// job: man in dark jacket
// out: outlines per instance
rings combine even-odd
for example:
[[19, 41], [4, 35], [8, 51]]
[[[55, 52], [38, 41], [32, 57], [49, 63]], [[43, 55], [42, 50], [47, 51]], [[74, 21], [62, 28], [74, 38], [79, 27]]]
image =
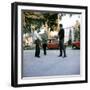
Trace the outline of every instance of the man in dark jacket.
[[64, 57], [66, 57], [66, 52], [64, 44], [64, 31], [63, 26], [64, 25], [60, 24], [60, 29], [58, 33], [59, 41], [60, 53], [59, 57], [63, 56], [62, 55], [62, 51], [64, 53]]

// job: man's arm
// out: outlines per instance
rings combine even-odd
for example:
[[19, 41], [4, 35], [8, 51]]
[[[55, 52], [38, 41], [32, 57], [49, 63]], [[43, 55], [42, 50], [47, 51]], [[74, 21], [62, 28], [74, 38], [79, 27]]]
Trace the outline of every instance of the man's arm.
[[40, 30], [39, 34], [43, 34], [44, 33], [44, 29]]
[[61, 29], [58, 34], [59, 38], [59, 39], [63, 39], [64, 37], [64, 29]]
[[62, 31], [62, 36], [64, 39], [64, 28]]
[[42, 40], [40, 36], [39, 33], [36, 32], [36, 33], [37, 40], [38, 38], [41, 42]]

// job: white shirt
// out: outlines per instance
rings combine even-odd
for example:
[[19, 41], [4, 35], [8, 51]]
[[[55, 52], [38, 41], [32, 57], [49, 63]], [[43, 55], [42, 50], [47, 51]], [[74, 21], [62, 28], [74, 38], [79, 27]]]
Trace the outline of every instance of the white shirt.
[[35, 40], [39, 39], [41, 42], [42, 40], [40, 36], [39, 33], [38, 34], [36, 30], [34, 33], [33, 39]]
[[40, 29], [39, 35], [40, 34], [42, 34], [46, 31], [44, 29]]

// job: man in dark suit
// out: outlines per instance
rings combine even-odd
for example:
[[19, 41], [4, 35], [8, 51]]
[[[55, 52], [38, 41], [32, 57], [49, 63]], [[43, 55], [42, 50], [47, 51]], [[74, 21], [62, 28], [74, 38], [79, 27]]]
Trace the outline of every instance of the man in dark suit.
[[66, 57], [66, 52], [64, 44], [64, 31], [63, 26], [64, 25], [60, 24], [60, 29], [58, 33], [59, 41], [60, 53], [59, 57], [63, 56], [62, 55], [62, 51], [64, 53], [64, 57]]

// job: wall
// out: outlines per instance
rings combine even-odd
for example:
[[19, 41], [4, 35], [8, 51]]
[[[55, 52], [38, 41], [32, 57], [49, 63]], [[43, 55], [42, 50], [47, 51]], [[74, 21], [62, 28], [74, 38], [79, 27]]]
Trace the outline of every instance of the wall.
[[[0, 5], [0, 90], [9, 90], [7, 89], [12, 90], [16, 89], [12, 87], [10, 85], [11, 66], [11, 5], [10, 5], [14, 0], [1, 0]], [[24, 89], [31, 90], [36, 90], [36, 89], [40, 90], [44, 89], [43, 90], [49, 89], [50, 90], [67, 90], [65, 89], [74, 90], [72, 89], [77, 90], [77, 89], [80, 90], [89, 90], [90, 86], [89, 84], [90, 84], [90, 80], [89, 79], [89, 83], [84, 84], [77, 84], [61, 85], [49, 86], [35, 87], [31, 87], [17, 88], [21, 90], [21, 89], [24, 90]], [[85, 5], [89, 6], [90, 9], [89, 2], [90, 0], [19, 0], [19, 1], [37, 2], [46, 3], [51, 3], [62, 4], [77, 5]], [[89, 74], [90, 76], [90, 71], [88, 72]], [[88, 62], [89, 63], [90, 63], [89, 59]], [[90, 64], [88, 67], [90, 68]], [[87, 43], [90, 44], [90, 42]], [[90, 15], [90, 10], [89, 13]], [[90, 32], [89, 30], [88, 33]], [[18, 0], [16, 0], [17, 2]], [[88, 16], [90, 16], [89, 14]], [[90, 38], [89, 36], [88, 38]], [[89, 47], [88, 49], [90, 49]]]

